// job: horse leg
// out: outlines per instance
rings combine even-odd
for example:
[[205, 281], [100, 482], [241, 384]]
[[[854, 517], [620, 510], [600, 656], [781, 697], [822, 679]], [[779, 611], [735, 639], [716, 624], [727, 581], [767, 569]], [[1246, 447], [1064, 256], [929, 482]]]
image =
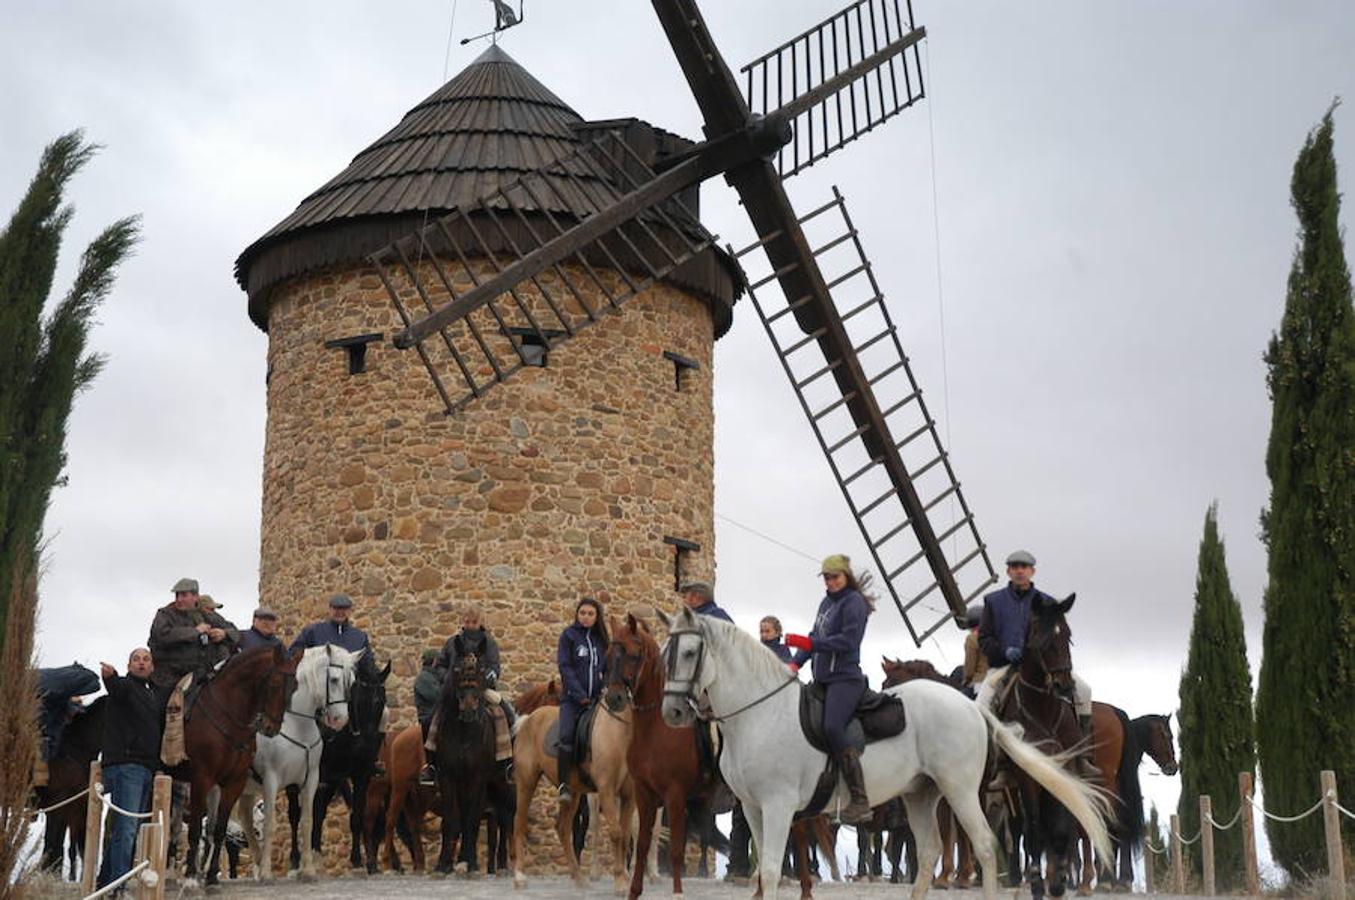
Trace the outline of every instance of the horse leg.
[[997, 893], [997, 861], [994, 847], [995, 838], [984, 815], [978, 799], [977, 786], [968, 789], [958, 785], [948, 798], [952, 814], [957, 826], [957, 837], [961, 838], [961, 872], [967, 886], [973, 864], [971, 854], [976, 854], [982, 871], [982, 884], [985, 900], [995, 900]]
[[812, 900], [812, 879], [809, 872], [808, 861], [808, 837], [806, 833], [809, 823], [803, 821], [798, 823], [793, 822], [791, 828], [791, 834], [795, 867], [800, 887], [800, 900]]
[[832, 879], [836, 882], [842, 882], [843, 878], [836, 855], [835, 836], [826, 816], [820, 815], [812, 818], [809, 822], [809, 829], [814, 837], [813, 843], [819, 847], [822, 856], [827, 859]]
[[[1077, 892], [1078, 896], [1090, 896], [1093, 892], [1093, 877], [1098, 873], [1098, 868], [1090, 842], [1079, 827], [1076, 840], [1075, 851], [1080, 848], [1081, 854], [1082, 870]], [[1097, 877], [1098, 887], [1109, 888], [1108, 882], [1102, 877]]]
[[923, 899], [931, 884], [941, 849], [936, 817], [936, 809], [940, 794], [935, 782], [929, 780], [918, 789], [903, 795], [907, 815], [917, 846], [918, 869], [911, 896], [915, 900]]
[[288, 871], [299, 871], [301, 856], [300, 844], [301, 812], [300, 788], [296, 785], [289, 785], [283, 790], [287, 797], [287, 814], [289, 826], [290, 848]]
[[522, 867], [524, 863], [523, 847], [529, 823], [530, 802], [541, 774], [540, 768], [534, 763], [530, 767], [523, 761], [515, 760], [516, 777], [515, 781], [516, 795], [516, 807], [510, 851], [510, 862], [513, 869], [514, 887], [519, 889], [526, 887], [526, 877]]
[[[217, 806], [218, 815], [214, 815], [213, 842], [207, 866], [205, 883], [209, 886], [218, 884], [220, 865], [220, 854], [225, 842], [230, 811], [234, 808], [245, 786], [249, 771], [247, 767], [240, 774], [231, 776], [229, 782], [221, 783]], [[198, 824], [201, 817], [195, 816], [194, 825]], [[193, 795], [196, 799], [196, 789]]]
[[[315, 748], [316, 759], [305, 784], [301, 787], [300, 833], [309, 834], [315, 826], [314, 815], [316, 794], [318, 783], [319, 748]], [[299, 872], [299, 881], [309, 882], [316, 880], [315, 857], [316, 853], [312, 847], [311, 842], [307, 841], [302, 845]]]
[[571, 879], [576, 886], [583, 887], [586, 882], [582, 873], [579, 859], [573, 845], [572, 834], [572, 821], [583, 798], [582, 792], [574, 793], [568, 803], [560, 803], [557, 813], [556, 825], [557, 837], [564, 849]]
[[456, 785], [451, 773], [450, 761], [445, 765], [438, 765], [438, 785], [442, 803], [441, 818], [441, 841], [438, 860], [435, 869], [440, 874], [450, 874], [453, 865], [452, 858], [457, 837], [456, 802]]
[[636, 806], [639, 818], [639, 825], [635, 848], [635, 860], [633, 865], [628, 897], [633, 900], [642, 894], [644, 886], [645, 868], [641, 861], [648, 858], [654, 835], [654, 829], [659, 798], [657, 794], [646, 785], [635, 784]]
[[936, 816], [940, 845], [942, 850], [939, 874], [935, 877], [933, 887], [938, 890], [948, 890], [951, 886], [951, 882], [954, 875], [954, 867], [952, 850], [955, 837], [956, 824], [951, 810], [944, 797], [938, 806]]
[[481, 783], [469, 785], [463, 796], [463, 803], [459, 804], [461, 808], [461, 837], [460, 858], [455, 867], [457, 874], [463, 874], [478, 871], [478, 843], [480, 827], [485, 807], [485, 784]]
[[1041, 822], [1042, 812], [1039, 803], [1038, 789], [1023, 791], [1022, 797], [1024, 810], [1023, 823], [1024, 851], [1026, 862], [1026, 877], [1029, 882], [1032, 900], [1042, 900], [1045, 893], [1045, 883], [1043, 870], [1041, 864], [1046, 848], [1045, 839]]
[[[369, 780], [366, 776], [358, 775], [352, 779], [352, 799], [349, 806], [349, 820], [351, 848], [350, 853], [350, 864], [353, 869], [363, 869], [363, 840], [367, 793]], [[321, 822], [316, 827], [317, 840], [314, 848], [318, 853], [320, 849], [318, 839]]]
[[[753, 832], [761, 836], [759, 847], [759, 875], [765, 875], [760, 886], [764, 896], [768, 900], [776, 900], [779, 889], [779, 870], [787, 841], [795, 804], [792, 797], [778, 797], [769, 802], [765, 803], [755, 813], [760, 826]], [[750, 826], [754, 823], [750, 817]]]
[[[682, 883], [685, 849], [687, 841], [686, 826], [688, 812], [684, 787], [680, 784], [673, 784], [667, 791], [664, 798], [664, 804], [668, 813], [670, 833], [669, 838], [669, 858], [674, 898], [683, 896]], [[778, 848], [782, 853], [786, 844], [786, 836], [783, 836]]]
[[[772, 865], [766, 861], [768, 855], [762, 848], [762, 843], [765, 839], [763, 832], [763, 821], [761, 807], [744, 801], [744, 814], [749, 826], [751, 839], [757, 847], [757, 864], [755, 868], [750, 868], [750, 881], [754, 887], [753, 900], [763, 900], [764, 895], [763, 886], [764, 866], [775, 887], [779, 879], [779, 871], [774, 876]], [[807, 864], [803, 870], [807, 873]], [[779, 859], [775, 865], [780, 865]]]

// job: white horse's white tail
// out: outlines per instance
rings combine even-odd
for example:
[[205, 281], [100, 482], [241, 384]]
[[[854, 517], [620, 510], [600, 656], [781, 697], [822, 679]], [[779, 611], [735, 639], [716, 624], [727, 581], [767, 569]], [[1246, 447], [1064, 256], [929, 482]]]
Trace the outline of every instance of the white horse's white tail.
[[980, 710], [988, 724], [990, 733], [1000, 749], [1020, 768], [1066, 807], [1086, 833], [1097, 853], [1112, 859], [1111, 845], [1105, 823], [1111, 812], [1110, 798], [1105, 791], [1072, 775], [1062, 767], [1071, 758], [1071, 754], [1048, 755], [1021, 737], [1015, 728], [1003, 722], [986, 707], [980, 706]]

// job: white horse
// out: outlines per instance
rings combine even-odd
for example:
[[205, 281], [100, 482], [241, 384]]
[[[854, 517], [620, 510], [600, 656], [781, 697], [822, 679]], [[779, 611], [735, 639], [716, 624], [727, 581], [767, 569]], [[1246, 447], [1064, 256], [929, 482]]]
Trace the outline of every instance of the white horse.
[[[794, 812], [807, 807], [826, 762], [826, 755], [809, 745], [799, 722], [800, 685], [782, 662], [756, 639], [731, 624], [684, 609], [671, 618], [659, 613], [670, 630], [665, 653], [667, 676], [663, 713], [671, 727], [694, 724], [698, 700], [704, 696], [723, 733], [722, 775], [740, 800], [759, 848], [784, 848]], [[984, 897], [995, 900], [997, 870], [993, 835], [980, 809], [979, 796], [990, 740], [1069, 809], [1097, 848], [1110, 847], [1104, 822], [1109, 809], [1102, 793], [1060, 768], [1061, 759], [1045, 755], [990, 713], [948, 686], [918, 679], [888, 690], [903, 700], [908, 725], [901, 735], [871, 743], [861, 757], [866, 789], [872, 807], [901, 795], [917, 842], [918, 874], [911, 897], [920, 900], [927, 893], [941, 849], [934, 812], [941, 796], [945, 796], [972, 842], [982, 867]], [[781, 861], [779, 850], [759, 853], [760, 894], [776, 900]], [[840, 778], [826, 810], [846, 805], [847, 792]]]
[[[356, 663], [363, 651], [351, 652], [331, 644], [307, 649], [296, 671], [297, 686], [288, 706], [280, 733], [272, 738], [256, 734], [256, 751], [251, 773], [234, 811], [245, 832], [257, 880], [272, 880], [272, 853], [277, 792], [288, 785], [299, 785], [301, 849], [300, 878], [307, 880], [315, 878], [314, 858], [309, 838], [323, 746], [322, 726], [335, 732], [345, 726], [348, 719], [348, 704]], [[253, 827], [252, 813], [259, 798], [264, 802], [262, 847]]]

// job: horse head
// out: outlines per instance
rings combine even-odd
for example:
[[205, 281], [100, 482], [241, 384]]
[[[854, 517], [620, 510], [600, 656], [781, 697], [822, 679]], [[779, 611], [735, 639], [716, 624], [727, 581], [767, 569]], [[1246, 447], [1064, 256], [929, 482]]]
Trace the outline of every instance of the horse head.
[[1022, 661], [1022, 674], [1027, 680], [1050, 689], [1067, 699], [1072, 699], [1074, 689], [1071, 654], [1071, 632], [1065, 617], [1077, 598], [1075, 593], [1060, 601], [1041, 596], [1032, 606]]
[[[274, 737], [281, 731], [286, 710], [298, 685], [297, 672], [305, 651], [299, 648], [289, 656], [280, 645], [272, 648], [271, 653], [265, 650], [258, 654], [259, 664], [268, 667], [255, 682], [257, 689], [254, 703], [256, 712], [257, 730], [266, 737]], [[231, 669], [229, 665], [222, 670], [222, 677]]]
[[929, 661], [921, 659], [904, 661], [882, 657], [882, 668], [886, 676], [883, 685], [884, 689], [910, 681], [919, 679], [935, 681], [949, 684], [949, 680], [944, 677]]
[[607, 651], [607, 672], [608, 681], [604, 701], [612, 712], [618, 713], [628, 705], [637, 704], [636, 696], [643, 690], [647, 673], [659, 678], [657, 665], [658, 647], [647, 626], [629, 612], [623, 622], [611, 617], [610, 627], [612, 638]]
[[552, 677], [545, 683], [533, 685], [518, 695], [514, 702], [514, 706], [520, 716], [524, 716], [543, 706], [559, 706], [560, 690], [557, 678]]
[[1148, 738], [1146, 751], [1165, 775], [1172, 776], [1176, 774], [1179, 768], [1175, 752], [1174, 740], [1169, 715], [1150, 715], [1145, 717], [1148, 722]]
[[655, 612], [668, 629], [668, 638], [664, 655], [666, 674], [663, 703], [663, 718], [670, 727], [692, 727], [698, 718], [699, 698], [706, 690], [713, 676], [713, 666], [705, 666], [707, 634], [700, 617], [689, 608], [685, 607], [671, 617], [659, 610]]
[[387, 699], [385, 683], [391, 671], [391, 661], [387, 662], [384, 668], [378, 668], [374, 653], [369, 649], [362, 652], [357, 664], [350, 699], [350, 709], [349, 728], [354, 735], [370, 735], [378, 733], [385, 714]]
[[456, 665], [450, 676], [460, 721], [467, 723], [475, 721], [481, 710], [484, 684], [478, 658], [475, 654], [471, 653], [458, 657]]

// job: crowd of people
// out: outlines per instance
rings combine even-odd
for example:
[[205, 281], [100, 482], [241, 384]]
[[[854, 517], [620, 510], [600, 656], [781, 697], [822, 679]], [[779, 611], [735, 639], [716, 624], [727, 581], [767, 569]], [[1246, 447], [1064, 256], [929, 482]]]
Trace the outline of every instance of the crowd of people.
[[[221, 605], [199, 591], [198, 581], [185, 577], [172, 586], [174, 600], [155, 612], [146, 646], [132, 650], [125, 675], [103, 662], [99, 676], [79, 665], [39, 670], [44, 761], [58, 752], [61, 730], [79, 704], [76, 698], [106, 688], [110, 710], [103, 742], [103, 775], [106, 792], [117, 806], [137, 813], [148, 809], [153, 775], [161, 763], [172, 767], [182, 759], [182, 693], [191, 676], [202, 676], [235, 653], [266, 646], [281, 646], [278, 615], [265, 605], [254, 610], [250, 627], [242, 631], [220, 614]], [[851, 796], [840, 817], [849, 824], [870, 820], [858, 749], [848, 740], [847, 727], [867, 684], [859, 653], [874, 603], [845, 554], [825, 558], [819, 568], [825, 590], [808, 634], [786, 633], [774, 615], [759, 621], [760, 641], [794, 673], [809, 662], [814, 681], [826, 687], [823, 728]], [[1008, 583], [970, 609], [961, 682], [982, 703], [989, 703], [1021, 661], [1032, 604], [1048, 598], [1034, 586], [1035, 558], [1019, 550], [1006, 558]], [[437, 651], [426, 649], [413, 688], [415, 710], [430, 751], [436, 749], [437, 723], [446, 677], [462, 659], [474, 655], [497, 730], [496, 755], [507, 777], [511, 777], [513, 707], [496, 689], [501, 677], [499, 648], [477, 606], [464, 608], [460, 629]], [[558, 795], [569, 800], [569, 772], [579, 718], [600, 699], [605, 684], [608, 632], [602, 603], [592, 598], [579, 599], [558, 639], [556, 657], [561, 684]], [[351, 622], [353, 600], [343, 593], [328, 600], [329, 617], [304, 626], [286, 651], [333, 644], [353, 652], [369, 648], [369, 636]], [[99, 881], [100, 887], [117, 879], [131, 867], [136, 821], [120, 815], [114, 821]], [[679, 588], [680, 601], [699, 615], [734, 621], [717, 603], [710, 584], [692, 580]], [[735, 855], [747, 859], [747, 826], [735, 815]], [[1090, 692], [1079, 678], [1077, 711], [1090, 715]]]

